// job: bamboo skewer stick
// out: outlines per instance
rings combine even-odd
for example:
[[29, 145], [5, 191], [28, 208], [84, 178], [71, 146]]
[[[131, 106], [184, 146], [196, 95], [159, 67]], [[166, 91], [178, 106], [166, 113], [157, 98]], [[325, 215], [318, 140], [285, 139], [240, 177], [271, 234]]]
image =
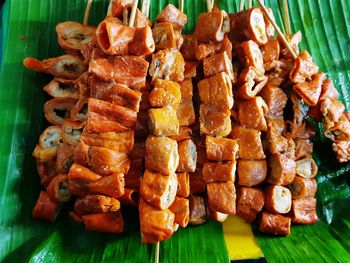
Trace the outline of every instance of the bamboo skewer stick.
[[243, 11], [244, 9], [245, 0], [240, 0], [240, 6], [239, 11]]
[[182, 12], [184, 12], [184, 0], [180, 0], [179, 6], [179, 10]]
[[294, 51], [287, 40], [283, 33], [282, 33], [280, 29], [268, 11], [265, 6], [262, 2], [261, 0], [257, 0], [261, 6], [265, 14], [268, 18], [275, 29], [277, 33], [280, 37], [283, 43], [287, 48], [292, 55], [294, 60], [295, 59], [298, 57]]
[[252, 0], [248, 0], [248, 9], [252, 8]]
[[207, 0], [206, 2], [207, 6], [207, 12], [211, 12], [212, 8], [212, 5], [211, 0]]
[[85, 25], [89, 24], [88, 23], [89, 16], [93, 0], [88, 0], [87, 3], [84, 16], [83, 23]]
[[138, 4], [138, 0], [134, 0], [130, 16], [129, 21], [129, 27], [133, 27], [134, 25], [134, 24], [136, 13], [137, 8]]
[[150, 1], [151, 0], [143, 0], [142, 2], [142, 6], [141, 11], [147, 18], [149, 17]]
[[213, 9], [215, 4], [215, 0], [212, 0], [211, 7], [211, 11]]
[[157, 242], [155, 246], [155, 261], [153, 262], [158, 263], [159, 263], [159, 250], [160, 242]]
[[288, 0], [283, 0], [284, 17], [284, 21], [285, 31], [286, 35], [289, 36], [291, 35], [291, 31], [290, 18], [288, 6]]

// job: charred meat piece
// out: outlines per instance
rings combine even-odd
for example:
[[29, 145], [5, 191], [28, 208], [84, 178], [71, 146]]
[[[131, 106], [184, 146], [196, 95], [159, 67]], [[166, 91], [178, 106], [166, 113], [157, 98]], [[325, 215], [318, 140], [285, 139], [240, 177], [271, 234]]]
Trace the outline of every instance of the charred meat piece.
[[177, 170], [179, 172], [185, 172], [185, 171], [189, 172], [193, 172], [196, 170], [197, 156], [196, 146], [192, 140], [188, 139], [189, 140], [185, 140], [178, 143], [179, 163]]
[[190, 212], [189, 201], [188, 199], [181, 197], [176, 197], [173, 203], [172, 204], [169, 208], [169, 210], [173, 212], [175, 216], [174, 222], [178, 224], [182, 227], [186, 227], [188, 225]]
[[189, 223], [193, 225], [197, 225], [202, 224], [206, 221], [206, 208], [204, 200], [201, 196], [191, 195], [189, 199], [190, 211]]
[[236, 159], [236, 155], [238, 151], [238, 145], [236, 140], [225, 138], [218, 138], [210, 136], [206, 136], [206, 142], [205, 140], [206, 148], [206, 154], [208, 159], [214, 161], [231, 161]]
[[271, 169], [271, 171], [268, 178], [268, 182], [272, 184], [279, 185], [287, 185], [291, 183], [294, 179], [296, 172], [296, 165], [295, 161], [282, 154], [278, 153], [277, 154], [273, 154], [270, 158], [269, 162], [269, 166]]
[[77, 80], [70, 80], [59, 78], [54, 78], [51, 82], [46, 85], [45, 85], [43, 89], [51, 96], [56, 98], [57, 97], [67, 97], [75, 99], [79, 99], [80, 94], [79, 87]]
[[310, 54], [305, 50], [303, 50], [299, 55], [295, 61], [289, 77], [292, 82], [294, 83], [298, 83], [305, 82], [305, 80], [311, 78], [311, 75], [312, 76], [318, 72], [318, 66], [314, 63], [312, 58]]
[[267, 131], [267, 126], [266, 122], [265, 117], [268, 111], [268, 107], [264, 100], [260, 97], [258, 96], [254, 98], [247, 100], [243, 100], [238, 102], [238, 118], [242, 126], [246, 127], [247, 128], [251, 128], [262, 131]]
[[117, 199], [109, 197], [102, 195], [88, 195], [84, 197], [82, 197], [77, 199], [74, 205], [75, 212], [79, 215], [84, 215], [93, 213], [98, 213], [117, 212], [120, 208], [120, 203]]
[[317, 189], [317, 183], [315, 179], [311, 178], [303, 178], [299, 176], [296, 176], [291, 184], [288, 186], [291, 191], [293, 199], [297, 199], [310, 198], [315, 196]]
[[163, 10], [156, 18], [156, 21], [159, 22], [170, 22], [176, 30], [180, 30], [184, 27], [187, 22], [187, 15], [184, 13], [183, 13], [173, 5], [172, 4], [168, 4]]
[[46, 128], [40, 136], [39, 141], [39, 142], [36, 146], [33, 152], [33, 156], [38, 160], [41, 162], [45, 162], [51, 160], [55, 158], [57, 154], [57, 149], [58, 147], [61, 143], [62, 139], [62, 135], [61, 130], [59, 126], [51, 126], [47, 128]]
[[32, 211], [32, 217], [36, 219], [42, 219], [53, 223], [56, 219], [61, 207], [60, 203], [51, 199], [47, 193], [47, 192], [42, 191], [40, 194], [35, 206]]
[[231, 131], [231, 121], [230, 117], [231, 113], [229, 109], [221, 110], [212, 105], [200, 104], [200, 115], [199, 119], [200, 125], [200, 133], [203, 134], [223, 137], [228, 135]]
[[180, 103], [181, 97], [181, 92], [180, 85], [177, 83], [172, 81], [159, 79], [154, 80], [154, 87], [151, 92], [148, 99], [151, 106], [154, 107], [166, 107], [168, 106], [177, 109]]
[[116, 212], [100, 213], [87, 215], [83, 215], [82, 218], [86, 230], [89, 231], [105, 232], [110, 233], [122, 233], [124, 230], [124, 222], [122, 217], [121, 210]]

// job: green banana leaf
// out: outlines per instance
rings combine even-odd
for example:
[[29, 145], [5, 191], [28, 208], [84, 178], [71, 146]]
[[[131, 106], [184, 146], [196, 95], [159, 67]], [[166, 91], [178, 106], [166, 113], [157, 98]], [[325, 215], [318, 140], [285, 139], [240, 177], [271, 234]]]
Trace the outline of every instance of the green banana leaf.
[[[140, 240], [137, 211], [126, 211], [126, 232], [121, 235], [115, 235], [87, 232], [68, 217], [69, 206], [63, 210], [55, 224], [32, 220], [31, 212], [40, 190], [39, 180], [31, 153], [43, 128], [47, 125], [43, 117], [43, 103], [48, 99], [41, 89], [51, 78], [24, 69], [22, 65], [23, 58], [30, 56], [41, 58], [53, 57], [62, 53], [57, 43], [54, 27], [58, 22], [69, 20], [82, 21], [86, 0], [7, 0], [3, 9], [1, 37], [2, 62], [0, 77], [0, 262], [151, 262], [154, 257], [154, 246], [140, 244]], [[318, 134], [315, 139], [315, 152], [314, 157], [319, 166], [317, 199], [320, 223], [306, 226], [293, 226], [291, 235], [287, 238], [262, 236], [253, 228], [259, 244], [268, 262], [307, 261], [350, 262], [350, 174], [350, 165], [338, 164], [332, 152], [330, 143], [322, 136]], [[350, 99], [349, 95], [350, 73], [350, 4], [348, 0], [289, 0], [289, 7], [293, 32], [301, 30], [304, 36], [301, 46], [310, 52], [320, 67], [335, 83], [348, 110], [350, 110]], [[160, 262], [229, 262], [221, 225], [215, 222], [209, 222], [205, 225], [178, 230], [170, 240], [160, 243]], [[188, 33], [193, 31], [199, 12], [206, 12], [205, 0], [185, 0], [185, 11], [188, 15], [189, 21], [184, 31]], [[108, 0], [95, 0], [90, 14], [90, 24], [96, 25], [105, 16]], [[283, 11], [282, 0], [269, 0], [264, 3], [273, 9], [278, 24], [282, 27]], [[150, 15], [153, 20], [161, 9], [170, 2], [178, 6], [178, 1], [152, 0]], [[228, 12], [236, 12], [239, 6], [239, 0], [214, 1], [216, 5]]]

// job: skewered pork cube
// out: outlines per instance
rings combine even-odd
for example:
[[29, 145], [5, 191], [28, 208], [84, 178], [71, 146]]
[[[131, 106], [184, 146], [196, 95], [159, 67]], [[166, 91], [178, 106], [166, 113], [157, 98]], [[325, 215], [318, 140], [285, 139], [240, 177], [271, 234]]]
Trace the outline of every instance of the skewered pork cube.
[[88, 118], [86, 128], [89, 132], [124, 132], [130, 129], [134, 129], [136, 125], [137, 117], [137, 113], [127, 108], [120, 106], [104, 101], [90, 98], [88, 104]]
[[172, 4], [168, 4], [163, 10], [156, 18], [156, 21], [159, 22], [170, 22], [176, 30], [180, 30], [184, 27], [187, 22], [187, 16], [186, 14], [182, 12], [173, 5]]
[[185, 61], [185, 65], [184, 78], [186, 79], [195, 78], [197, 75], [197, 68], [199, 64], [197, 61]]
[[133, 2], [133, 0], [111, 0], [109, 3], [107, 14], [107, 16], [110, 16], [120, 18], [122, 17], [123, 9], [129, 6], [132, 6]]
[[205, 192], [206, 188], [206, 184], [204, 180], [203, 179], [202, 168], [197, 167], [196, 171], [195, 172], [190, 174], [190, 193], [193, 194], [197, 194]]
[[57, 168], [59, 172], [67, 174], [71, 166], [74, 162], [74, 150], [75, 146], [73, 145], [68, 144], [64, 143], [62, 143], [58, 146], [57, 151]]
[[326, 124], [324, 134], [326, 137], [330, 139], [334, 142], [341, 141], [346, 141], [350, 140], [350, 122], [343, 114], [339, 121], [333, 125], [327, 125], [331, 127], [326, 127]]
[[289, 76], [289, 74], [293, 66], [293, 60], [289, 59], [281, 59], [275, 62], [274, 69], [269, 71], [266, 75], [268, 78], [268, 83], [275, 86], [280, 86], [283, 82], [287, 80]]
[[259, 95], [263, 98], [266, 103], [268, 107], [268, 116], [278, 117], [283, 116], [283, 109], [286, 107], [287, 103], [287, 97], [283, 90], [281, 88], [268, 84], [262, 90]]
[[290, 159], [284, 155], [280, 153], [276, 153], [278, 154], [274, 154], [270, 157], [269, 164], [271, 171], [268, 177], [268, 182], [272, 184], [279, 185], [287, 185], [291, 183], [294, 179], [296, 172], [296, 164], [294, 160]]
[[64, 49], [68, 51], [80, 51], [85, 44], [95, 41], [96, 37], [96, 28], [91, 26], [84, 25], [77, 22], [68, 21], [57, 24], [56, 31], [59, 45]]
[[39, 160], [36, 161], [36, 165], [38, 174], [40, 178], [40, 182], [46, 189], [47, 187], [51, 181], [58, 173], [56, 166], [56, 160], [54, 159], [48, 161], [42, 162]]
[[244, 65], [245, 67], [249, 67], [250, 66], [254, 67], [256, 72], [258, 76], [260, 76], [264, 75], [265, 71], [264, 66], [263, 57], [258, 45], [253, 41], [249, 40], [235, 46], [237, 54]]
[[296, 173], [300, 176], [304, 178], [311, 178], [315, 177], [318, 171], [318, 169], [317, 165], [313, 159], [311, 158], [306, 158], [296, 161]]
[[170, 207], [169, 206], [169, 210], [173, 212], [175, 216], [174, 222], [178, 224], [182, 227], [186, 227], [188, 225], [189, 219], [190, 210], [189, 205], [189, 200], [185, 198], [181, 197], [176, 197], [174, 201]]
[[178, 146], [176, 141], [166, 137], [148, 137], [146, 141], [146, 151], [145, 164], [146, 168], [168, 175], [174, 174], [178, 166], [179, 162]]
[[69, 119], [71, 115], [71, 111], [75, 105], [77, 101], [78, 100], [71, 98], [67, 97], [67, 98], [62, 97], [64, 98], [57, 97], [59, 98], [54, 98], [48, 101], [44, 104], [44, 110], [45, 118], [53, 125], [62, 125], [64, 121], [68, 120]]
[[188, 139], [189, 140], [185, 140], [178, 143], [179, 164], [176, 171], [181, 172], [185, 172], [185, 171], [189, 172], [193, 172], [196, 170], [197, 156], [196, 146], [192, 140]]
[[233, 108], [233, 103], [232, 86], [231, 81], [229, 77], [226, 73], [222, 72], [220, 73], [205, 79], [201, 80], [198, 84], [198, 88], [200, 97], [202, 102], [209, 105], [212, 105], [222, 110], [227, 110]]
[[193, 95], [193, 88], [192, 79], [189, 78], [184, 80], [180, 82], [179, 81], [181, 94], [181, 99], [192, 99]]
[[70, 115], [70, 119], [73, 121], [77, 121], [84, 122], [87, 120], [88, 116], [88, 98], [81, 96], [74, 106], [71, 110]]
[[117, 212], [120, 208], [120, 203], [117, 199], [109, 197], [102, 195], [88, 195], [84, 197], [82, 197], [77, 199], [74, 205], [75, 212], [79, 215], [84, 215], [94, 213], [98, 213]]
[[117, 198], [124, 194], [124, 178], [123, 174], [113, 174], [109, 176], [101, 177], [101, 176], [82, 166], [77, 164], [73, 164], [69, 172], [68, 177], [68, 182], [69, 190], [72, 195], [82, 196], [86, 196], [88, 194], [101, 194], [106, 195], [110, 197]]
[[238, 189], [237, 204], [237, 215], [238, 215], [245, 219], [249, 223], [253, 222], [256, 218], [257, 213], [261, 211], [264, 205], [264, 194], [262, 190], [256, 188], [242, 187]]
[[193, 225], [197, 225], [202, 224], [206, 221], [206, 208], [204, 199], [200, 196], [192, 195], [190, 195], [189, 200], [190, 210], [189, 223]]
[[62, 124], [61, 133], [62, 131], [62, 141], [69, 144], [74, 145], [78, 143], [80, 139], [83, 129], [85, 125], [84, 123], [80, 122], [67, 121]]
[[209, 77], [217, 74], [223, 72], [227, 74], [232, 81], [235, 77], [233, 72], [232, 63], [226, 52], [226, 50], [215, 55], [208, 57], [203, 60], [203, 68], [205, 77]]
[[149, 127], [150, 131], [153, 135], [160, 136], [166, 136], [177, 135], [179, 132], [179, 122], [177, 116], [177, 111], [171, 108], [158, 108], [154, 109], [149, 109], [148, 114]]
[[180, 126], [190, 126], [194, 124], [195, 124], [195, 114], [194, 107], [192, 99], [181, 99], [179, 106], [177, 110], [177, 116], [179, 123]]
[[149, 68], [149, 74], [152, 78], [153, 81], [158, 78], [168, 80], [174, 81], [178, 82], [184, 80], [184, 73], [185, 63], [184, 59], [179, 51], [175, 49], [170, 50], [169, 48], [165, 50], [160, 50], [156, 53], [152, 55], [152, 61]]
[[61, 143], [62, 137], [61, 128], [58, 126], [51, 126], [47, 128], [46, 128], [40, 136], [39, 141], [39, 142], [36, 146], [33, 152], [33, 156], [38, 160], [42, 162], [45, 162], [51, 160], [55, 158], [57, 154], [57, 149], [58, 147]]
[[337, 160], [340, 162], [346, 162], [350, 160], [350, 142], [348, 141], [337, 141], [332, 144], [333, 151], [335, 152], [337, 156]]
[[271, 154], [286, 152], [287, 152], [289, 146], [288, 143], [288, 139], [283, 136], [282, 134], [284, 130], [285, 126], [284, 121], [282, 117], [278, 117], [276, 118], [267, 118], [267, 140], [269, 144], [268, 147]]
[[54, 78], [51, 82], [46, 85], [45, 85], [43, 89], [51, 96], [56, 98], [57, 97], [67, 97], [75, 99], [79, 99], [79, 86], [77, 82], [77, 80], [73, 80], [58, 78]]
[[71, 199], [71, 195], [68, 189], [68, 178], [66, 174], [59, 174], [53, 178], [49, 184], [46, 191], [47, 195], [51, 198], [51, 200], [59, 202], [67, 202]]
[[182, 45], [180, 50], [184, 58], [185, 59], [191, 61], [197, 60], [196, 59], [196, 50], [198, 46], [198, 40], [195, 34], [189, 34], [187, 35], [182, 35], [184, 40], [183, 45]]
[[227, 214], [235, 214], [236, 212], [236, 194], [235, 187], [233, 182], [227, 182], [223, 183], [221, 182], [219, 183], [211, 183], [207, 184], [207, 188], [208, 202], [209, 206], [212, 210]]
[[[212, 56], [220, 52], [222, 52], [226, 51], [227, 54], [231, 61], [232, 59], [232, 44], [228, 38], [226, 34], [224, 38], [221, 42], [213, 43], [202, 43], [196, 46], [194, 46], [195, 50], [195, 60], [200, 61], [207, 57]], [[192, 47], [187, 47], [190, 48]]]
[[184, 126], [180, 126], [179, 129], [179, 133], [176, 135], [168, 136], [172, 139], [176, 140], [178, 142], [189, 139], [192, 137], [192, 129], [190, 127]]
[[237, 152], [238, 152], [238, 145], [236, 140], [225, 138], [217, 138], [210, 136], [206, 136], [206, 142], [205, 140], [206, 148], [206, 154], [208, 159], [214, 161], [228, 161], [235, 160]]
[[[239, 12], [240, 13], [229, 14], [231, 28], [229, 34], [231, 42], [235, 43], [247, 40], [254, 40], [257, 44], [262, 45], [267, 43], [266, 26], [264, 16], [262, 11], [258, 8], [252, 8], [247, 10]], [[245, 28], [245, 30], [241, 29]]]
[[61, 203], [53, 200], [50, 198], [46, 192], [42, 191], [40, 194], [38, 199], [32, 211], [32, 217], [36, 219], [43, 219], [51, 222], [55, 222], [56, 219], [61, 207]]
[[304, 199], [299, 199], [293, 200], [292, 205], [292, 222], [296, 223], [305, 224], [310, 224], [314, 223], [318, 221], [318, 217], [316, 211], [316, 198], [306, 198]]
[[121, 152], [125, 152], [128, 153], [132, 151], [134, 144], [134, 131], [130, 130], [122, 133], [117, 132], [95, 133], [90, 133], [86, 131], [82, 131], [84, 132], [81, 134], [81, 141], [82, 141], [86, 144], [92, 146], [97, 146], [106, 147], [106, 148]]
[[320, 110], [323, 116], [325, 125], [325, 129], [329, 128], [339, 121], [345, 109], [345, 107], [343, 103], [336, 99], [332, 100], [328, 98], [326, 98], [320, 102]]
[[305, 80], [310, 78], [318, 72], [318, 66], [314, 63], [312, 58], [310, 54], [305, 50], [303, 50], [299, 55], [295, 61], [292, 69], [290, 73], [290, 80], [294, 83], [298, 83], [305, 82]]
[[251, 187], [259, 184], [265, 181], [267, 173], [267, 164], [266, 160], [247, 160], [239, 159], [237, 162], [238, 184], [238, 185]]
[[131, 88], [141, 88], [145, 87], [146, 83], [146, 79], [149, 63], [141, 57], [135, 56], [111, 56], [107, 58], [100, 58], [91, 60], [89, 66], [89, 73], [91, 73], [102, 80], [107, 81], [114, 81], [117, 83], [124, 84]]
[[180, 86], [178, 83], [171, 81], [167, 80], [157, 79], [154, 82], [154, 87], [151, 92], [149, 96], [149, 102], [152, 107], [166, 107], [168, 106], [177, 109], [180, 103], [181, 97], [181, 93]]
[[279, 58], [280, 54], [280, 45], [277, 39], [270, 39], [266, 44], [262, 46], [262, 54], [264, 63], [264, 67], [266, 71], [268, 71], [276, 67], [276, 62]]
[[109, 233], [122, 233], [124, 230], [124, 222], [120, 210], [116, 212], [101, 213], [86, 215], [82, 216], [83, 223], [85, 224], [85, 229], [88, 231], [106, 232]]
[[175, 31], [174, 32], [173, 25], [169, 22], [162, 22], [155, 25], [152, 31], [153, 31], [153, 37], [155, 42], [155, 46], [156, 50], [163, 49], [168, 49], [175, 48], [177, 47]]
[[130, 109], [136, 112], [140, 111], [139, 110], [142, 93], [137, 91], [132, 90], [125, 85], [111, 82], [103, 82], [96, 79], [91, 87], [91, 97], [97, 99], [106, 101], [116, 105], [122, 106]]
[[265, 233], [277, 235], [288, 236], [290, 233], [291, 219], [278, 214], [273, 214], [265, 211], [262, 213], [261, 222], [259, 228], [260, 231]]
[[83, 73], [87, 70], [87, 65], [81, 60], [80, 56], [75, 55], [71, 54], [68, 54], [54, 58], [51, 58], [40, 61], [34, 58], [30, 57], [24, 59], [23, 63], [26, 68], [39, 72], [50, 74], [56, 77], [68, 79], [76, 79]]
[[293, 199], [297, 199], [310, 198], [315, 196], [317, 189], [317, 183], [315, 179], [309, 178], [303, 178], [299, 176], [296, 176], [293, 181], [289, 186], [289, 188], [291, 191]]
[[230, 181], [234, 182], [235, 180], [236, 163], [233, 159], [233, 161], [225, 162], [226, 163], [209, 162], [205, 163], [203, 167], [203, 179], [206, 183], [219, 182], [223, 182]]
[[139, 189], [141, 183], [143, 172], [144, 167], [143, 166], [143, 158], [140, 158], [136, 159], [131, 159], [130, 164], [130, 168], [125, 176], [125, 186], [129, 188], [132, 188]]
[[152, 35], [152, 31], [150, 27], [149, 26], [145, 26], [143, 27], [137, 27], [136, 26], [134, 35], [133, 40], [129, 45], [129, 50], [130, 54], [138, 56], [143, 56], [148, 55], [154, 52], [155, 48], [155, 43]]
[[231, 121], [230, 117], [231, 113], [229, 109], [225, 110], [220, 110], [213, 106], [204, 104], [200, 104], [200, 116], [199, 120], [200, 124], [200, 134], [213, 135], [223, 137], [227, 136], [231, 131]]
[[261, 159], [265, 159], [266, 157], [264, 153], [260, 136], [261, 136], [261, 132], [256, 130], [252, 129], [245, 128], [241, 126], [233, 125], [232, 127], [231, 138], [236, 139], [239, 147], [238, 154], [239, 158], [244, 159], [253, 159], [257, 160]]
[[160, 210], [148, 204], [141, 198], [139, 204], [140, 225], [141, 235], [141, 243], [156, 243], [163, 240], [170, 238], [174, 231], [174, 223], [175, 215], [168, 209]]
[[319, 100], [321, 94], [322, 88], [322, 84], [325, 77], [325, 73], [321, 72], [314, 74], [313, 76], [312, 74], [312, 78], [310, 81], [306, 81], [298, 83], [293, 86], [294, 91], [309, 105], [312, 106], [316, 106]]
[[322, 92], [320, 97], [320, 101], [324, 100], [324, 99], [328, 98], [332, 100], [334, 100], [338, 99], [339, 95], [339, 93], [335, 87], [333, 81], [329, 79], [327, 79], [323, 81], [322, 86]]
[[214, 42], [219, 42], [224, 39], [224, 35], [230, 31], [230, 24], [228, 15], [224, 11], [220, 11], [218, 8], [214, 8], [211, 12], [207, 13], [202, 13], [199, 15], [195, 31], [199, 42], [203, 43]]
[[292, 196], [291, 191], [287, 188], [283, 186], [275, 185], [271, 185], [266, 189], [265, 194], [265, 206], [268, 211], [275, 213], [282, 214], [286, 214], [290, 211], [292, 203]]
[[246, 205], [253, 209], [254, 211], [259, 212], [261, 211], [265, 203], [265, 196], [263, 191], [257, 188], [244, 187], [240, 187], [238, 191], [238, 197], [237, 204]]
[[249, 66], [242, 70], [241, 74], [239, 76], [238, 82], [240, 86], [237, 91], [236, 94], [241, 98], [245, 99], [249, 99], [253, 98], [261, 91], [268, 81], [268, 78], [265, 76], [258, 76], [258, 75], [255, 68], [251, 66]]
[[150, 204], [156, 208], [163, 210], [170, 207], [170, 205], [174, 202], [177, 190], [177, 178], [175, 173], [166, 175], [159, 173], [146, 169], [143, 176], [142, 182], [140, 188], [140, 194], [143, 199]]
[[89, 163], [91, 170], [102, 176], [109, 175], [115, 173], [121, 173], [126, 174], [129, 169], [130, 165], [130, 161], [126, 153], [122, 152], [118, 152], [104, 147], [90, 146], [88, 152]]
[[178, 186], [176, 195], [182, 197], [188, 197], [190, 193], [190, 185], [189, 174], [186, 172], [182, 172], [180, 173], [176, 173], [177, 177]]
[[268, 111], [268, 107], [264, 100], [260, 97], [259, 96], [252, 99], [239, 101], [238, 106], [238, 117], [241, 124], [243, 126], [247, 128], [251, 128], [256, 129], [262, 131], [267, 131], [267, 126], [266, 122], [265, 117]]
[[310, 158], [312, 157], [313, 147], [313, 143], [308, 139], [300, 139], [298, 138], [294, 140], [295, 144], [295, 159], [298, 160], [304, 158]]

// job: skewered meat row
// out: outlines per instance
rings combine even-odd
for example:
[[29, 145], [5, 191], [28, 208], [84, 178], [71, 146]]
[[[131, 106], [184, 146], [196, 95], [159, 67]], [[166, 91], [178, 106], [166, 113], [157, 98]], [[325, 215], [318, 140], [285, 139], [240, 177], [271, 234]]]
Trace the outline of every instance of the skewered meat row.
[[181, 100], [181, 88], [177, 82], [184, 80], [185, 63], [181, 54], [176, 48], [181, 34], [174, 34], [175, 26], [179, 31], [185, 23], [182, 19], [184, 15], [172, 5], [168, 5], [157, 18], [158, 23], [153, 27], [153, 35], [157, 52], [152, 55], [152, 61], [148, 72], [152, 78], [152, 88], [149, 94], [148, 99], [150, 107], [148, 111], [149, 133], [145, 143], [146, 152], [145, 161], [145, 169], [140, 188], [139, 216], [140, 220], [141, 242], [146, 243], [155, 243], [168, 239], [179, 226], [186, 227], [188, 222], [189, 214], [189, 202], [185, 197], [176, 196], [179, 182], [181, 183], [182, 195], [186, 194], [186, 183], [182, 177], [176, 174], [180, 162], [179, 149], [181, 150], [181, 165], [185, 167], [184, 158], [190, 158], [185, 150], [186, 146], [178, 147], [177, 141], [169, 137], [179, 135], [179, 121], [177, 117], [177, 113]]

